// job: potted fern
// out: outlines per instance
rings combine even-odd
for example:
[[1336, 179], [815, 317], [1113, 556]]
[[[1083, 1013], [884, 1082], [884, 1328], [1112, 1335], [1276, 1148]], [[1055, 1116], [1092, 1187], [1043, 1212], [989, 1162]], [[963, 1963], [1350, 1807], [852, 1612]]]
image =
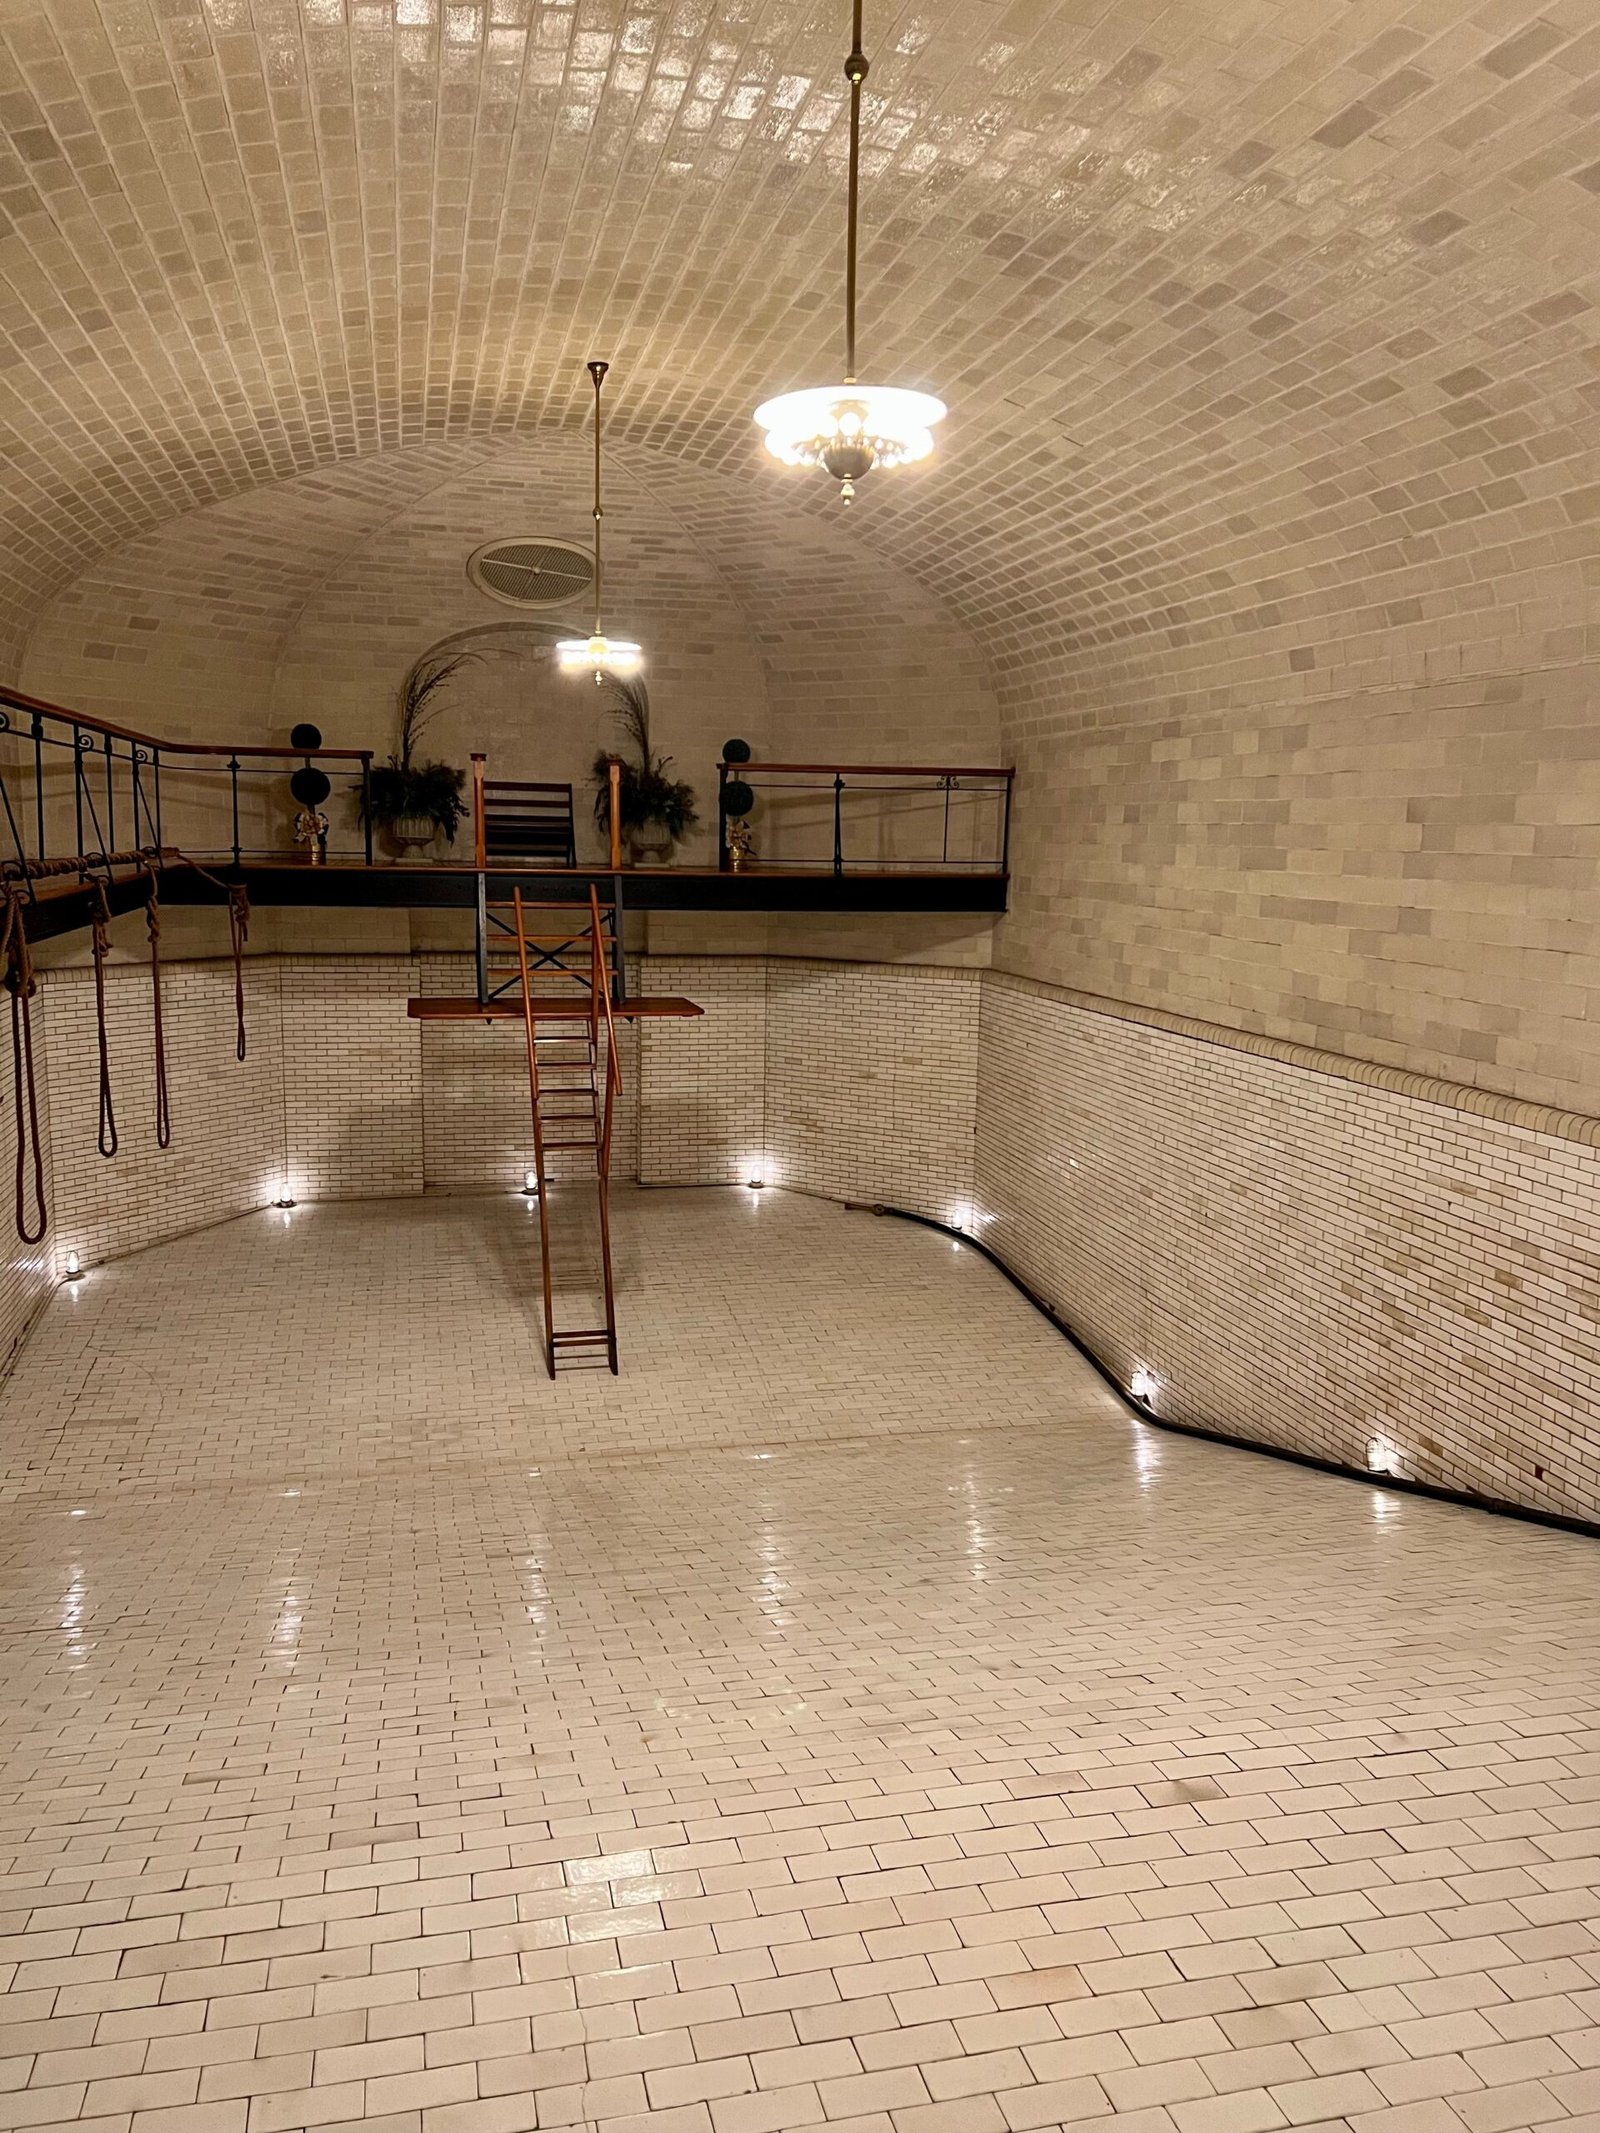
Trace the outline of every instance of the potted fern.
[[448, 842], [453, 842], [464, 815], [464, 771], [437, 760], [419, 760], [417, 743], [442, 706], [439, 694], [473, 654], [459, 654], [448, 659], [426, 654], [409, 672], [399, 691], [399, 746], [386, 763], [372, 768], [366, 805], [372, 821], [405, 856], [423, 851], [441, 832]]
[[671, 857], [676, 844], [698, 822], [694, 792], [689, 783], [671, 778], [672, 757], [654, 753], [650, 743], [648, 690], [641, 681], [625, 681], [609, 675], [603, 678], [613, 697], [612, 708], [637, 753], [635, 759], [603, 750], [594, 758], [593, 777], [596, 790], [594, 818], [601, 831], [608, 831], [610, 766], [613, 759], [620, 762], [618, 806], [621, 832], [627, 843], [630, 865], [665, 864]]

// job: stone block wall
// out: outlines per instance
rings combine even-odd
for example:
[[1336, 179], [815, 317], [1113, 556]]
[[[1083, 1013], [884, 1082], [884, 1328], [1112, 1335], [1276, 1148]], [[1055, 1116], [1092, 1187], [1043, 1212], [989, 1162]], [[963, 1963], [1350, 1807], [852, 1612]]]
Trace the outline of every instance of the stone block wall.
[[1600, 975], [1592, 887], [1600, 854], [1600, 728], [1593, 714], [1598, 668], [1530, 641], [1526, 671], [1338, 686], [1324, 667], [1282, 680], [1255, 670], [1177, 693], [1165, 672], [1140, 676], [1149, 696], [1109, 711], [1099, 690], [1062, 682], [1009, 732], [1018, 767], [1012, 910], [996, 931], [994, 963], [1019, 975], [1562, 1107], [1594, 1106], [1600, 1079]]

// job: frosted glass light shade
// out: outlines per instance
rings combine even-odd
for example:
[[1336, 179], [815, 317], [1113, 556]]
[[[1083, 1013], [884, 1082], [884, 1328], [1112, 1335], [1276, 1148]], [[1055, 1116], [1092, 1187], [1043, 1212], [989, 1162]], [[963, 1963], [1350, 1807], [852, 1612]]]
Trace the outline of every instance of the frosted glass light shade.
[[927, 458], [935, 448], [931, 427], [946, 415], [946, 405], [934, 395], [903, 388], [847, 383], [834, 386], [802, 389], [779, 396], [759, 406], [754, 418], [766, 434], [767, 451], [786, 465], [821, 466], [840, 482], [846, 502], [853, 496], [855, 483], [875, 467], [890, 468]]
[[614, 640], [597, 633], [588, 638], [561, 640], [555, 645], [558, 661], [564, 671], [593, 673], [597, 679], [606, 674], [627, 675], [639, 670], [643, 655], [641, 645], [627, 640]]

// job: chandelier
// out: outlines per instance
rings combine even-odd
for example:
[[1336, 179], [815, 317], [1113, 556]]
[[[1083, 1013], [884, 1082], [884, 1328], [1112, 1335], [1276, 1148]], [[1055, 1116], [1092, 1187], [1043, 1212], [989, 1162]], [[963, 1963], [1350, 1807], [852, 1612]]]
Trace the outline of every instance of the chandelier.
[[602, 560], [601, 442], [602, 436], [602, 386], [610, 365], [603, 361], [590, 361], [587, 366], [594, 387], [594, 556], [593, 579], [595, 614], [593, 634], [585, 639], [563, 639], [555, 645], [559, 663], [564, 671], [592, 673], [597, 685], [603, 685], [607, 677], [636, 673], [642, 661], [642, 646], [629, 640], [606, 638], [602, 624], [603, 577]]
[[856, 377], [856, 320], [861, 90], [869, 69], [862, 47], [863, 0], [853, 0], [853, 43], [844, 68], [851, 87], [846, 262], [846, 356], [844, 381], [840, 385], [800, 389], [769, 400], [756, 410], [754, 419], [766, 433], [767, 450], [786, 465], [823, 468], [839, 485], [843, 502], [852, 503], [858, 482], [875, 467], [890, 468], [927, 458], [935, 447], [930, 427], [947, 413], [944, 403], [933, 395], [903, 388], [862, 384]]

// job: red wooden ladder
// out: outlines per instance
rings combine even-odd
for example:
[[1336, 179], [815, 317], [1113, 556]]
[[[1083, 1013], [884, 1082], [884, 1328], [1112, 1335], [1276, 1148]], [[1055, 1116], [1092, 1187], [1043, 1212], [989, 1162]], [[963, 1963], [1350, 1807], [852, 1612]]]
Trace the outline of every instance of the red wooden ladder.
[[[603, 1347], [612, 1374], [619, 1369], [610, 1227], [609, 1182], [616, 1099], [622, 1091], [605, 913], [593, 885], [583, 927], [574, 927], [574, 906], [527, 902], [516, 888], [511, 904], [490, 907], [511, 914], [510, 942], [500, 933], [497, 945], [502, 954], [515, 953], [525, 1026], [540, 1240], [546, 1366], [553, 1379], [561, 1356]], [[575, 1151], [593, 1155], [598, 1203], [599, 1272], [605, 1324], [593, 1327], [557, 1328], [551, 1249], [550, 1156]], [[587, 1013], [574, 1017], [569, 1003], [538, 998], [534, 990], [534, 973], [547, 974], [555, 969], [587, 986]], [[559, 934], [536, 930], [553, 913], [558, 915]]]

